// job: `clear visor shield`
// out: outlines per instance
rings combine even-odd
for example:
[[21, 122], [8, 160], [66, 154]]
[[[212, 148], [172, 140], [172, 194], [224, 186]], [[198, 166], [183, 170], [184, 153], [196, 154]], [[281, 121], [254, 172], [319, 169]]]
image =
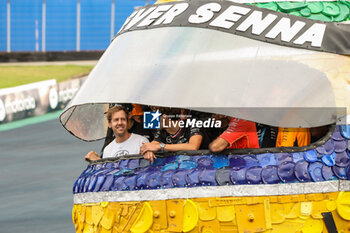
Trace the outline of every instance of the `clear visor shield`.
[[150, 105], [175, 107], [191, 109], [227, 115], [274, 126], [295, 127], [312, 127], [334, 123], [347, 112], [337, 109], [349, 107], [350, 88], [346, 78], [350, 73], [350, 57], [276, 45], [214, 30], [186, 27], [166, 27], [154, 29], [129, 32], [120, 35], [113, 41], [73, 100], [61, 115], [60, 120], [64, 127], [78, 138], [89, 141], [104, 138], [107, 125], [104, 114], [109, 103], [136, 103]]

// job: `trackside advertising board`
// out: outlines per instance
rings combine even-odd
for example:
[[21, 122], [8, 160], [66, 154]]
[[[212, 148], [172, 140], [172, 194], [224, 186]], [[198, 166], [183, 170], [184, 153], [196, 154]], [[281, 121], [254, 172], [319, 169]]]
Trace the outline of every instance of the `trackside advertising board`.
[[56, 83], [56, 80], [49, 80], [11, 88], [0, 89], [0, 124], [10, 122], [28, 117], [42, 115], [49, 112], [63, 109], [74, 96], [85, 80], [84, 78], [65, 81], [66, 82]]

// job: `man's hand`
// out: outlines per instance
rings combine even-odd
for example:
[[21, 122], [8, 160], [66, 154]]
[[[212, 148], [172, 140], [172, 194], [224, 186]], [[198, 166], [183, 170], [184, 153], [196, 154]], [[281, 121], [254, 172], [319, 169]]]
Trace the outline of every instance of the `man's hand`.
[[87, 155], [86, 153], [85, 160], [88, 161], [92, 161], [101, 159], [95, 151], [90, 151]]
[[218, 137], [218, 138], [214, 140], [214, 141], [209, 144], [209, 148], [212, 152], [217, 153], [215, 152], [220, 152], [227, 148], [229, 145], [229, 144], [225, 139]]
[[157, 159], [154, 153], [150, 151], [147, 152], [143, 154], [144, 159], [149, 160], [152, 164], [155, 158], [156, 159]]
[[161, 148], [159, 143], [143, 143], [143, 144], [140, 148], [140, 152], [143, 156], [146, 152], [155, 152], [160, 150]]

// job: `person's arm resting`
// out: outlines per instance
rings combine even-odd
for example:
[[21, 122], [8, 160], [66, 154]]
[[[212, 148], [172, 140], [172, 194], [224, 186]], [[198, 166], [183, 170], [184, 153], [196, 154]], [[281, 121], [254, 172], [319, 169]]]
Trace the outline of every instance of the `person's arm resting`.
[[220, 137], [218, 137], [218, 138], [214, 140], [214, 141], [209, 144], [209, 148], [211, 151], [215, 153], [216, 152], [220, 152], [227, 148], [229, 145], [229, 143], [224, 139]]
[[190, 150], [197, 150], [199, 149], [203, 138], [202, 135], [195, 135], [191, 137], [190, 138], [188, 143], [172, 144], [165, 144], [164, 150], [167, 151], [173, 151]]
[[[166, 151], [172, 151], [191, 150], [198, 150], [201, 144], [202, 140], [203, 137], [200, 135], [195, 135], [191, 137], [188, 143], [172, 144], [165, 144], [164, 149]], [[160, 143], [156, 141], [152, 141], [151, 143], [144, 143], [142, 147], [141, 145], [141, 154], [144, 154], [149, 151], [156, 152], [161, 150], [161, 148]]]
[[155, 152], [161, 149], [160, 144], [158, 141], [153, 141], [150, 143], [143, 143], [143, 144], [140, 148], [140, 153], [143, 155], [144, 159], [151, 161], [153, 164], [153, 160], [157, 158], [153, 152]]
[[150, 143], [143, 143], [143, 144], [140, 149], [140, 153], [143, 155], [145, 153], [149, 151], [154, 152], [156, 152], [160, 150], [161, 149], [160, 144], [161, 143], [157, 141], [153, 141]]
[[86, 154], [85, 159], [87, 161], [93, 161], [101, 159], [95, 151], [90, 151], [90, 152]]

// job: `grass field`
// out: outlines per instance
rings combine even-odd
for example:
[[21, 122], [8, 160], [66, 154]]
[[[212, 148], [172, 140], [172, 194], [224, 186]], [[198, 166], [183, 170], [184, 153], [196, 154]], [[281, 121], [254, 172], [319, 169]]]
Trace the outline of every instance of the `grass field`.
[[30, 83], [46, 80], [52, 79], [56, 79], [57, 82], [61, 82], [72, 78], [79, 77], [86, 75], [92, 70], [93, 66], [66, 65], [51, 65], [49, 66], [0, 66], [0, 89], [5, 88], [17, 86]]

